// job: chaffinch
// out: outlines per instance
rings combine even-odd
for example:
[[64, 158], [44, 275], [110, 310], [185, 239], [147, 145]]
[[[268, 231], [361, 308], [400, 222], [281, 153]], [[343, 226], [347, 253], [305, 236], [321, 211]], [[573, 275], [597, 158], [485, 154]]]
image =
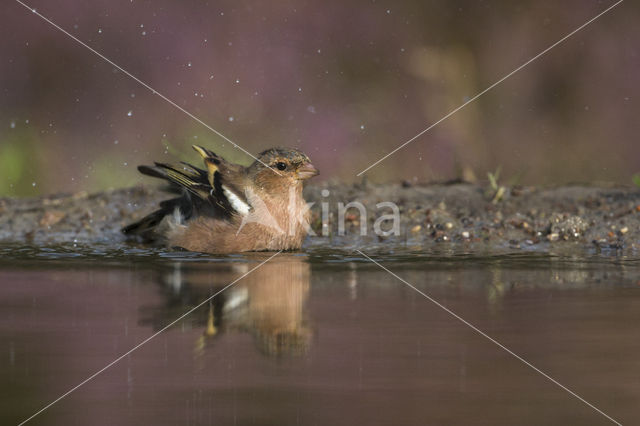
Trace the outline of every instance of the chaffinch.
[[227, 253], [249, 251], [299, 249], [307, 233], [309, 215], [308, 206], [302, 196], [303, 182], [319, 173], [306, 155], [297, 149], [278, 147], [263, 151], [250, 166], [246, 167], [228, 162], [208, 149], [194, 145], [193, 147], [203, 158], [206, 171], [184, 162], [174, 165], [155, 162], [155, 166], [139, 166], [138, 170], [143, 174], [168, 180], [174, 189], [180, 190], [181, 196], [160, 202], [160, 209], [121, 230], [128, 235], [139, 235], [148, 240], [160, 241], [171, 247], [178, 247], [193, 251], [213, 253]]

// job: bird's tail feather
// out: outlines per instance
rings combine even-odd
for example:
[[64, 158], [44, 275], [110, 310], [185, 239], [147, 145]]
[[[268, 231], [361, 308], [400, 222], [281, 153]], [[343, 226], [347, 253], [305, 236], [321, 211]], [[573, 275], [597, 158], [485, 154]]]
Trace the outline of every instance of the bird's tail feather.
[[187, 219], [193, 215], [193, 206], [188, 195], [186, 193], [184, 196], [167, 200], [160, 202], [160, 209], [153, 212], [136, 222], [122, 228], [122, 233], [129, 235], [138, 235], [146, 239], [158, 239], [159, 235], [157, 231], [159, 226], [165, 217], [177, 214], [180, 215], [181, 221]]

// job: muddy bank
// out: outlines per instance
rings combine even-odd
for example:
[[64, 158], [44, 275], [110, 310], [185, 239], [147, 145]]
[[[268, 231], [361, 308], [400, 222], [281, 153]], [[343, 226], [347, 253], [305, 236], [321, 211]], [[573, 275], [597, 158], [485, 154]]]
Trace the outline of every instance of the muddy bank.
[[[531, 248], [545, 251], [555, 247], [575, 247], [635, 253], [640, 250], [640, 189], [628, 187], [569, 186], [552, 188], [515, 187], [499, 190], [468, 184], [411, 185], [407, 184], [389, 184], [381, 185], [364, 183], [353, 185], [327, 183], [306, 187], [305, 192], [308, 201], [314, 202], [312, 226], [318, 236], [308, 238], [307, 245], [315, 247], [394, 246], [400, 245], [428, 249], [440, 244], [468, 247], [482, 246], [486, 249]], [[77, 243], [119, 245], [126, 241], [119, 228], [151, 212], [167, 194], [152, 185], [107, 191], [94, 194], [81, 193], [24, 199], [0, 199], [0, 241], [40, 244]], [[390, 208], [375, 206], [382, 202], [394, 202], [400, 209], [400, 235], [380, 236], [374, 233], [374, 224], [379, 217], [391, 213]], [[338, 202], [346, 203], [357, 200], [366, 207], [366, 218], [360, 216], [355, 209], [349, 209], [345, 215], [345, 236], [338, 233]], [[328, 213], [328, 226], [322, 227], [322, 209]], [[382, 223], [382, 229], [388, 229], [392, 222]], [[360, 235], [364, 226], [367, 235]]]

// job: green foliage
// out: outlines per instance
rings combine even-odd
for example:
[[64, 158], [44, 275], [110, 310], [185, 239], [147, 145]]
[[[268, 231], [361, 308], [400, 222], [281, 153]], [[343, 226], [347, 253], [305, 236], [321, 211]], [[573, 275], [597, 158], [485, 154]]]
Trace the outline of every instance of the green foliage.
[[495, 204], [502, 200], [504, 196], [506, 189], [504, 186], [499, 185], [498, 181], [500, 176], [501, 169], [500, 165], [494, 173], [488, 172], [487, 174], [492, 191], [493, 192], [492, 203]]
[[637, 173], [633, 175], [632, 178], [633, 183], [637, 186], [640, 187], [640, 173]]
[[487, 174], [491, 188], [495, 191], [499, 190], [498, 182], [500, 175], [501, 170], [501, 166], [498, 166], [498, 167], [494, 173], [488, 172]]
[[127, 187], [132, 185], [140, 176], [136, 169], [136, 165], [128, 161], [122, 159], [123, 155], [113, 154], [104, 154], [93, 160], [93, 170], [90, 175], [88, 186], [91, 190], [100, 189], [98, 190], [113, 188]]
[[2, 136], [0, 140], [0, 195], [9, 195], [13, 196], [32, 195], [35, 193], [32, 185], [33, 175], [30, 179], [27, 175], [32, 172], [35, 165], [35, 157], [34, 147], [36, 143], [34, 136], [30, 131], [22, 131], [16, 130], [7, 135]]

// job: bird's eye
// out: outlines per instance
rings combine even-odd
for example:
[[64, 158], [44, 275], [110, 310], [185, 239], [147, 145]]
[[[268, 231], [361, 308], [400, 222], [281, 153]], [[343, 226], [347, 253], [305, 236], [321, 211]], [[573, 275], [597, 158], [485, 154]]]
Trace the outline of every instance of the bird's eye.
[[287, 167], [286, 163], [282, 162], [277, 162], [276, 165], [277, 169], [281, 171], [284, 171]]

